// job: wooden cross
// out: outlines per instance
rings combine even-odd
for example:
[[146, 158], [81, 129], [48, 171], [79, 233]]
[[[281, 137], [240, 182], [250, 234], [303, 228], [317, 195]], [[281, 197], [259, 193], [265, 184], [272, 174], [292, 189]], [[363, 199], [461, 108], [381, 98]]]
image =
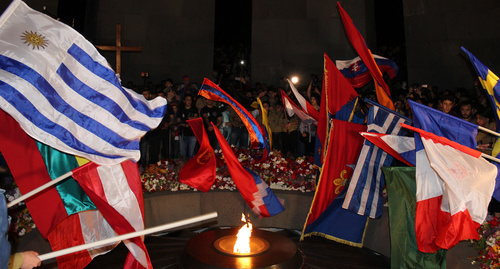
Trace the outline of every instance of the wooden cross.
[[134, 47], [128, 46], [130, 47], [122, 46], [121, 43], [121, 24], [117, 24], [116, 27], [116, 45], [114, 46], [105, 46], [101, 45], [95, 46], [101, 50], [108, 51], [116, 51], [116, 73], [120, 75], [121, 77], [121, 51], [141, 52], [143, 48], [139, 47]]

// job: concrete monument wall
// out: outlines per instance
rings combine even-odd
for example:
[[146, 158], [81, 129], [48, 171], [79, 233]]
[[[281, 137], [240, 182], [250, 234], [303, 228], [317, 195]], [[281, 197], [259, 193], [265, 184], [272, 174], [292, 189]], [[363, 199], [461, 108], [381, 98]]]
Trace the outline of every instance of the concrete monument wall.
[[[317, 1], [309, 0], [288, 1], [284, 0], [270, 1], [258, 0], [252, 2], [253, 7], [252, 24], [252, 56], [251, 60], [252, 66], [251, 74], [253, 83], [260, 82], [270, 83], [276, 86], [280, 84], [279, 77], [289, 77], [293, 75], [299, 76], [303, 85], [308, 85], [310, 81], [309, 74], [317, 74], [322, 78], [323, 68], [323, 54], [326, 53], [332, 60], [351, 59], [358, 56], [350, 44], [343, 28], [342, 22], [337, 8], [336, 1], [321, 0]], [[352, 0], [339, 2], [353, 20], [370, 47], [374, 49], [376, 45], [373, 6], [373, 1], [367, 0]]]
[[495, 0], [475, 1], [460, 0], [452, 1], [410, 0], [403, 0], [408, 70], [409, 83], [416, 83], [436, 85], [441, 89], [452, 89], [456, 87], [462, 87], [471, 88], [476, 75], [467, 56], [459, 49], [462, 45], [471, 52], [484, 64], [498, 75], [500, 71], [500, 54], [497, 50], [500, 46], [500, 32], [496, 30], [499, 24], [500, 2]]

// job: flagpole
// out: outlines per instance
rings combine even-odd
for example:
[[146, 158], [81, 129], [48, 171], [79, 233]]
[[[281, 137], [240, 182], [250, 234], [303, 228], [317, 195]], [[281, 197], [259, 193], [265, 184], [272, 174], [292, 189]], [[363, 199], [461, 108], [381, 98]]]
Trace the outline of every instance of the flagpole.
[[16, 199], [15, 199], [7, 204], [7, 208], [9, 208], [19, 203], [44, 190], [51, 186], [52, 186], [63, 180], [64, 180], [74, 174], [70, 171], [55, 179], [23, 195]]
[[479, 126], [478, 125], [478, 129], [485, 132], [489, 133], [496, 136], [500, 137], [500, 133], [496, 132], [486, 128]]
[[215, 212], [210, 213], [202, 215], [158, 226], [139, 231], [134, 232], [90, 243], [69, 248], [40, 255], [37, 257], [42, 261], [48, 260], [54, 258], [72, 253], [88, 249], [113, 243], [123, 240], [150, 234], [157, 232], [176, 228], [216, 218], [218, 214]]
[[500, 159], [494, 157], [487, 154], [482, 153], [481, 156], [482, 157], [486, 159], [488, 159], [494, 161], [498, 163], [500, 163]]

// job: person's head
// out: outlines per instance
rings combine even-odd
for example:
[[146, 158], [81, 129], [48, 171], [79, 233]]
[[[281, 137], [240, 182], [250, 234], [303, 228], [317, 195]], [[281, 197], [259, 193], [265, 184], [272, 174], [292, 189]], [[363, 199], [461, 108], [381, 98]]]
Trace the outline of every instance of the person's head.
[[143, 95], [145, 99], [150, 100], [151, 98], [151, 93], [149, 89], [146, 88], [142, 90], [142, 95]]
[[186, 75], [184, 76], [183, 76], [182, 80], [183, 84], [188, 85], [190, 84], [190, 78]]
[[488, 127], [489, 124], [492, 118], [492, 113], [490, 109], [482, 107], [476, 114], [477, 124], [482, 127]]
[[193, 101], [193, 97], [190, 95], [186, 95], [183, 101], [184, 103], [187, 107], [191, 107]]
[[452, 110], [454, 103], [454, 99], [450, 95], [446, 95], [441, 98], [441, 100], [442, 112], [446, 113], [450, 113], [451, 109]]
[[472, 114], [472, 106], [471, 102], [467, 101], [465, 101], [460, 104], [460, 110], [461, 116], [463, 119], [467, 119], [471, 118]]
[[315, 93], [314, 92], [311, 96], [311, 105], [316, 106], [316, 105], [319, 106], [320, 104], [320, 98], [321, 98], [319, 94]]
[[173, 112], [178, 112], [178, 104], [174, 102], [173, 102], [170, 104]]
[[263, 108], [267, 110], [269, 110], [270, 105], [268, 101], [263, 101], [262, 104]]
[[164, 84], [165, 88], [167, 88], [167, 89], [172, 87], [173, 85], [173, 81], [171, 79], [167, 79]]
[[205, 103], [207, 107], [212, 107], [214, 105], [214, 101], [210, 99], [206, 99]]

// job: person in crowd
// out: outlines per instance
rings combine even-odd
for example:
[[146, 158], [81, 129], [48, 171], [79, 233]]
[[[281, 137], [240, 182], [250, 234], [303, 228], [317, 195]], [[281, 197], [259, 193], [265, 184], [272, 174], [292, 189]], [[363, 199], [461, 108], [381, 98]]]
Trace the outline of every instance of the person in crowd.
[[292, 117], [288, 117], [288, 115], [285, 115], [285, 119], [281, 123], [282, 130], [283, 152], [290, 157], [296, 156], [297, 141], [298, 137], [297, 137], [299, 120], [297, 116], [293, 115]]
[[195, 149], [197, 141], [196, 137], [194, 134], [187, 121], [188, 120], [194, 119], [199, 117], [198, 110], [197, 108], [193, 106], [193, 97], [190, 95], [186, 95], [184, 99], [184, 106], [181, 108], [180, 113], [181, 140], [180, 149], [181, 150], [180, 155], [189, 159], [189, 158], [193, 157], [195, 153]]
[[229, 120], [231, 128], [231, 134], [229, 143], [233, 146], [243, 148], [248, 148], [249, 135], [247, 130], [239, 115], [236, 113], [234, 109], [230, 108], [228, 108], [229, 112]]
[[282, 102], [276, 102], [274, 106], [270, 106], [269, 110], [268, 111], [268, 117], [269, 123], [272, 133], [272, 137], [273, 143], [272, 148], [281, 151], [283, 151], [282, 142], [282, 129], [281, 122], [285, 120], [285, 111], [284, 111]]
[[472, 104], [470, 101], [466, 100], [466, 101], [461, 102], [459, 106], [460, 108], [460, 118], [469, 122], [476, 123], [476, 118], [474, 114], [473, 113], [473, 109]]
[[[476, 138], [477, 146], [477, 150], [487, 154], [491, 154], [493, 145], [495, 142], [497, 137], [493, 135], [483, 131], [479, 130]], [[495, 131], [496, 129], [496, 124], [493, 118], [493, 114], [491, 109], [482, 107], [476, 114], [476, 119], [478, 125], [487, 129]]]
[[206, 130], [210, 141], [210, 145], [211, 145], [213, 149], [218, 149], [218, 144], [217, 139], [214, 132], [214, 128], [211, 123], [213, 123], [217, 129], [222, 123], [222, 117], [219, 108], [215, 106], [215, 101], [208, 99], [205, 100], [206, 104], [205, 107], [202, 108], [200, 112], [203, 119]]
[[169, 145], [170, 150], [169, 157], [172, 158], [178, 158], [181, 152], [181, 129], [179, 125], [181, 122], [181, 114], [178, 103], [173, 102], [169, 104], [171, 109], [167, 112], [168, 114], [168, 123], [167, 123], [169, 135], [169, 140], [170, 138]]
[[453, 110], [454, 105], [455, 103], [454, 98], [450, 95], [443, 95], [440, 99], [441, 107], [441, 111], [447, 114], [449, 114], [453, 116], [458, 116]]
[[185, 75], [182, 79], [182, 83], [178, 88], [177, 93], [179, 96], [180, 100], [183, 100], [185, 95], [193, 95], [191, 96], [197, 95], [198, 91], [198, 88], [196, 84], [193, 83], [192, 84], [189, 76]]

